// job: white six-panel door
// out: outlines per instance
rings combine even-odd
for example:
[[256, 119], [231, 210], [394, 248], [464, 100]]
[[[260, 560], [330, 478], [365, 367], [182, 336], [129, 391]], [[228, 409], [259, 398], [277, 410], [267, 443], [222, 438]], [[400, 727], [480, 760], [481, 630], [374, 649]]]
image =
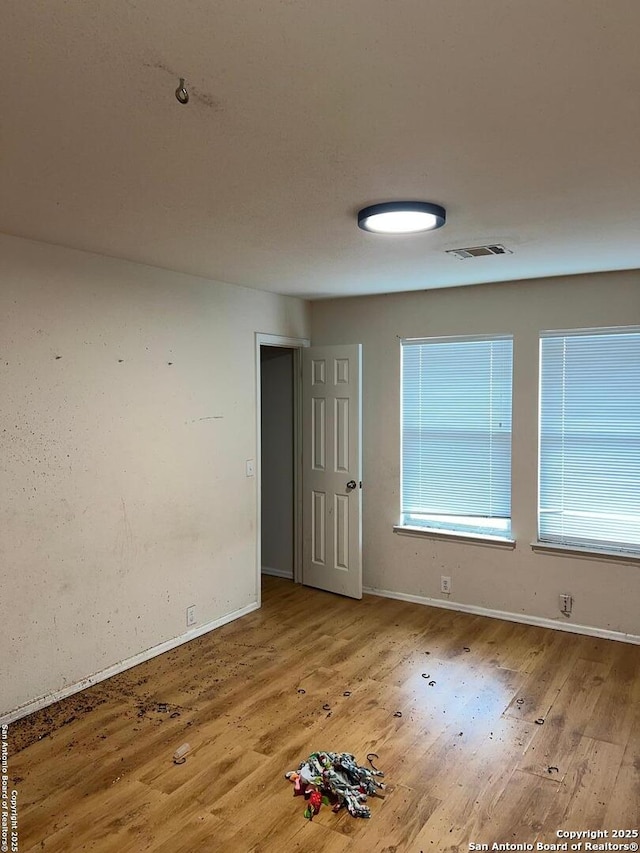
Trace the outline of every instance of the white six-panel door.
[[303, 584], [356, 598], [362, 598], [361, 471], [361, 344], [324, 347], [310, 347], [303, 351]]

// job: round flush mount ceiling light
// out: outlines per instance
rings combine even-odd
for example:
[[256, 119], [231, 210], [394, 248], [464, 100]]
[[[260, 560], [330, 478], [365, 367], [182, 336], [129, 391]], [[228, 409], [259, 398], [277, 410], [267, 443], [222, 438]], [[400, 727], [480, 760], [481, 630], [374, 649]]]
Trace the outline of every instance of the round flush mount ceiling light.
[[437, 229], [444, 225], [446, 220], [446, 210], [439, 205], [427, 202], [419, 202], [413, 201], [401, 202], [387, 202], [369, 206], [359, 211], [358, 216], [358, 226], [363, 230], [379, 234], [412, 234]]

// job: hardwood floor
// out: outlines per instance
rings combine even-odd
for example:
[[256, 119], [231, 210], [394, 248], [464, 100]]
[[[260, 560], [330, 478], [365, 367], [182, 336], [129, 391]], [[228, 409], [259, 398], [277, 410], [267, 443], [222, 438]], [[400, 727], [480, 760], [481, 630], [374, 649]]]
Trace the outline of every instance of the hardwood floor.
[[[127, 853], [149, 850], [165, 853], [278, 851], [397, 853], [469, 850], [472, 843], [558, 844], [557, 830], [608, 830], [610, 842], [614, 830], [639, 828], [640, 818], [640, 647], [368, 596], [356, 602], [273, 578], [264, 578], [263, 609], [9, 726], [9, 786], [19, 791], [20, 851]], [[283, 776], [315, 750], [351, 751], [362, 764], [368, 752], [377, 753], [389, 787], [386, 799], [370, 799], [372, 818], [364, 821], [323, 807], [312, 823], [303, 818], [304, 803]], [[172, 763], [173, 752], [186, 741], [192, 748], [184, 765]]]

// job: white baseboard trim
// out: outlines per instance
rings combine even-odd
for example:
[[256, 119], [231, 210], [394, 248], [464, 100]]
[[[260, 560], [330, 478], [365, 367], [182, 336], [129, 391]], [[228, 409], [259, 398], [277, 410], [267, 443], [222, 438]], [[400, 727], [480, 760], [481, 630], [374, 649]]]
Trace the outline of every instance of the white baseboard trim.
[[172, 649], [250, 613], [258, 609], [260, 605], [255, 602], [240, 609], [201, 626], [196, 627], [177, 637], [166, 641], [81, 680], [58, 691], [53, 692], [33, 700], [0, 717], [0, 724], [8, 724], [59, 701]]
[[455, 602], [367, 587], [363, 587], [363, 592], [381, 597], [389, 598], [418, 604], [452, 610], [530, 625], [624, 642], [634, 644], [640, 644], [640, 635], [630, 634], [557, 620], [525, 614], [519, 614]]
[[265, 566], [261, 566], [261, 573], [267, 575], [282, 578], [293, 580], [294, 578], [292, 571], [288, 573], [284, 570], [269, 567]]

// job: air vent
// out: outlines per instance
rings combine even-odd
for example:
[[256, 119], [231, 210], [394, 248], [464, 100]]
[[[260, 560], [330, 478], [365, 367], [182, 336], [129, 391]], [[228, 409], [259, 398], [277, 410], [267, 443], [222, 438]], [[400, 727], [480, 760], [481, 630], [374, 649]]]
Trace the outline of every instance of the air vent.
[[512, 251], [500, 244], [489, 245], [472, 247], [449, 250], [445, 252], [461, 260], [486, 256], [490, 256], [512, 254]]

